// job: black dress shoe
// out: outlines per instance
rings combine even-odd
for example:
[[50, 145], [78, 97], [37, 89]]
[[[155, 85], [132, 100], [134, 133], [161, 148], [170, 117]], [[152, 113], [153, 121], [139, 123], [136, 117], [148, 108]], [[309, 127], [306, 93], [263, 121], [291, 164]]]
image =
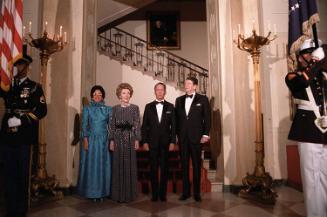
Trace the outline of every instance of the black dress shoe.
[[202, 200], [200, 196], [194, 196], [194, 200], [197, 202], [201, 202]]
[[167, 201], [166, 197], [160, 197], [160, 200], [163, 202]]
[[179, 199], [180, 201], [184, 201], [188, 199], [189, 197], [190, 199], [190, 196], [182, 195], [181, 195]]
[[153, 197], [152, 196], [151, 201], [154, 202], [158, 201], [158, 198], [157, 197]]

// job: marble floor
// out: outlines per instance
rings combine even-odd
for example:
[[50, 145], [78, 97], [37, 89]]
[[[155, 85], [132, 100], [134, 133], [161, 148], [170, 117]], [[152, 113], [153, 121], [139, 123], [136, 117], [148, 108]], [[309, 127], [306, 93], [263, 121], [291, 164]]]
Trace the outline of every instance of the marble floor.
[[300, 217], [305, 215], [302, 193], [289, 187], [280, 187], [275, 190], [278, 192], [278, 198], [275, 206], [262, 205], [242, 199], [231, 193], [206, 193], [202, 195], [202, 202], [196, 202], [192, 199], [182, 202], [178, 200], [178, 195], [172, 193], [168, 195], [167, 202], [151, 202], [148, 195], [139, 195], [138, 199], [132, 203], [126, 204], [122, 204], [107, 200], [95, 203], [77, 196], [67, 196], [62, 200], [45, 204], [45, 205], [33, 208], [30, 211], [28, 217], [108, 217], [112, 216], [117, 217], [241, 217], [295, 217]]

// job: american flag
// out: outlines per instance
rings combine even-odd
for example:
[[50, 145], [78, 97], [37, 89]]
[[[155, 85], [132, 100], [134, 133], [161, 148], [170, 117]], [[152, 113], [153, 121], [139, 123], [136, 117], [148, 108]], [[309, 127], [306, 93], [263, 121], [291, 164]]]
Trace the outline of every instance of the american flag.
[[0, 71], [1, 81], [0, 85], [3, 90], [8, 90], [12, 76], [12, 66], [14, 61], [18, 59], [22, 56], [22, 46], [23, 42], [22, 37], [22, 24], [23, 8], [23, 4], [22, 0], [0, 0], [1, 11], [0, 18]]
[[302, 44], [304, 40], [312, 37], [312, 25], [320, 21], [319, 19], [317, 7], [316, 0], [289, 0], [289, 24], [288, 45], [288, 49], [289, 53], [288, 64], [290, 70], [293, 71], [296, 69], [296, 52]]

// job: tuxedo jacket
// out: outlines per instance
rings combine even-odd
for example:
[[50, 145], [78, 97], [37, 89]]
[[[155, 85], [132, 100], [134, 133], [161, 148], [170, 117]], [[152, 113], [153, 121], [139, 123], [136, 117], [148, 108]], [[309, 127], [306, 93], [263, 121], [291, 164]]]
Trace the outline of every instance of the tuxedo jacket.
[[150, 144], [150, 148], [154, 148], [154, 146], [158, 146], [159, 143], [163, 144], [176, 143], [176, 132], [175, 113], [173, 104], [166, 101], [164, 101], [163, 109], [160, 123], [159, 118], [157, 114], [156, 101], [152, 102], [147, 104], [144, 111], [142, 129], [142, 142]]
[[196, 144], [200, 142], [202, 135], [209, 135], [211, 123], [211, 115], [209, 102], [207, 96], [196, 93], [187, 116], [185, 109], [185, 105], [186, 95], [181, 96], [177, 98], [175, 103], [176, 123], [177, 133], [178, 137], [181, 142], [187, 138], [191, 142]]

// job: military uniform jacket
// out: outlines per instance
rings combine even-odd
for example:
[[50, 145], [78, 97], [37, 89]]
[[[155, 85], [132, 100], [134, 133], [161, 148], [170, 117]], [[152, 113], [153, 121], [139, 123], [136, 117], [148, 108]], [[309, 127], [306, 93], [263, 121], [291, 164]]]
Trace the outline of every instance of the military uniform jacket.
[[[6, 92], [0, 89], [0, 96], [4, 98], [5, 104], [5, 114], [2, 120], [1, 131], [1, 144], [7, 144], [28, 145], [37, 142], [38, 121], [45, 116], [47, 112], [47, 108], [43, 91], [41, 86], [37, 83], [27, 78], [20, 84], [10, 87], [10, 91]], [[8, 119], [13, 117], [14, 115], [21, 120], [21, 126], [9, 128], [8, 124]]]
[[[314, 100], [317, 110], [320, 109], [318, 114], [323, 115], [324, 95], [326, 101], [327, 93], [327, 83], [324, 77], [323, 71], [318, 62], [310, 71], [306, 73], [310, 79], [307, 81], [302, 73], [290, 73], [296, 75], [291, 79], [288, 78], [289, 73], [285, 79], [286, 83], [290, 90], [295, 100], [304, 101], [308, 102], [310, 97], [308, 96], [308, 92], [306, 88], [310, 87]], [[315, 123], [317, 116], [312, 110], [302, 108], [301, 105], [297, 105], [297, 108], [289, 134], [288, 139], [303, 142], [316, 143], [323, 144], [327, 144], [327, 132], [323, 132], [317, 127]]]

